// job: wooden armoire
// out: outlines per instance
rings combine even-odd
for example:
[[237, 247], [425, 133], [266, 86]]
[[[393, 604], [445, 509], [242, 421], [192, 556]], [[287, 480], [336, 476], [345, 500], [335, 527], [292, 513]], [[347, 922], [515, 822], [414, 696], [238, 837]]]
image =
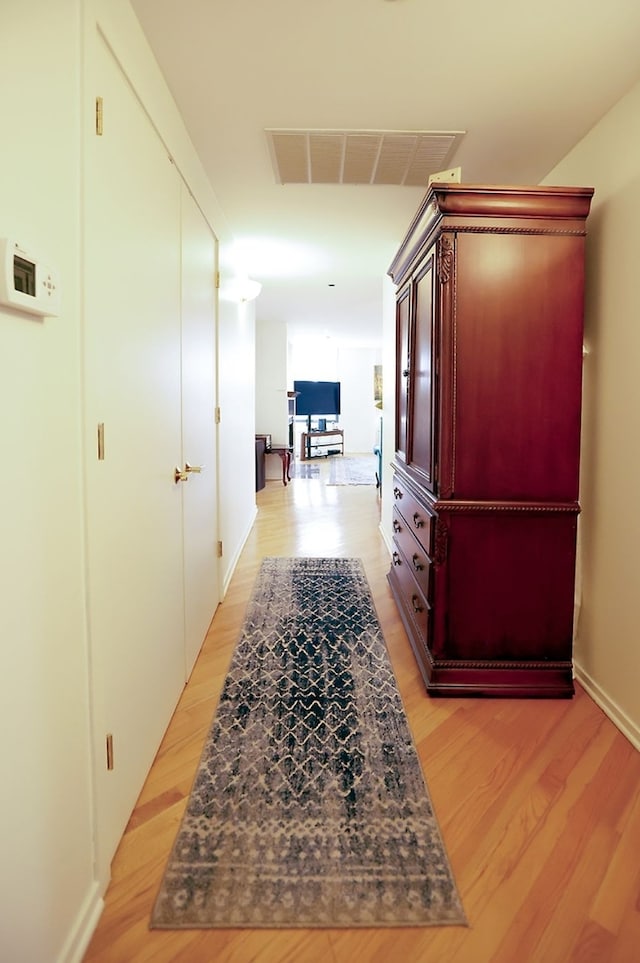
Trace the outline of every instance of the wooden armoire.
[[388, 272], [397, 286], [396, 319], [396, 419], [393, 494], [393, 554], [389, 582], [430, 695], [568, 697], [573, 694], [572, 653], [580, 440], [585, 225], [593, 188], [505, 187], [457, 184], [431, 185]]

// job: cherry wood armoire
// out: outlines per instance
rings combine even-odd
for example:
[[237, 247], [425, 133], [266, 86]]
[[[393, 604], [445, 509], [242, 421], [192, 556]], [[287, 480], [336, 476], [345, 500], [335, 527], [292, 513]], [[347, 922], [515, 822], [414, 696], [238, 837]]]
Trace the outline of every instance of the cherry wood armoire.
[[522, 187], [434, 184], [428, 191], [388, 272], [397, 286], [396, 323], [396, 419], [393, 494], [393, 553], [389, 581], [429, 693], [435, 695], [570, 697], [573, 693], [572, 652], [580, 439], [585, 224], [593, 192], [592, 188]]

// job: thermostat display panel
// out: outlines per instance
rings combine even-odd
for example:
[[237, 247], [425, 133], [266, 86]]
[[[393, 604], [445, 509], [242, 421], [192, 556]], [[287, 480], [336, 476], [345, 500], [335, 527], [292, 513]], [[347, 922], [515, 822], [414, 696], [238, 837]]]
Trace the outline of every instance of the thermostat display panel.
[[18, 243], [15, 239], [3, 238], [0, 242], [0, 303], [17, 310], [41, 316], [58, 316], [60, 309], [60, 280], [57, 272], [46, 264], [31, 251]]

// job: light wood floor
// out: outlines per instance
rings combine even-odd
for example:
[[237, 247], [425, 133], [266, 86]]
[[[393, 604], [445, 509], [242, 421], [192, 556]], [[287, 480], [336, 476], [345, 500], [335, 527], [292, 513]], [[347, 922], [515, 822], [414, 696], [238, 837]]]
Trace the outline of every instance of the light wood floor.
[[[581, 689], [573, 701], [431, 699], [427, 697], [385, 580], [390, 558], [379, 534], [379, 501], [373, 487], [329, 487], [320, 479], [296, 479], [286, 488], [274, 481], [258, 494], [259, 517], [158, 754], [114, 860], [104, 911], [84, 963], [175, 963], [423, 963], [634, 963], [640, 959], [640, 755]], [[267, 555], [329, 555], [362, 557], [423, 768], [470, 925], [421, 929], [148, 931], [151, 908], [177, 828], [261, 558]]]

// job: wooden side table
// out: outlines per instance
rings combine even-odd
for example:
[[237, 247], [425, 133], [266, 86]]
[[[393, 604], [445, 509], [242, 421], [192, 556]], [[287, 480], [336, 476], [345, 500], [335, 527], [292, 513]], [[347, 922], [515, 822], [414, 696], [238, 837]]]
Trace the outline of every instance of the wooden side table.
[[272, 445], [266, 449], [266, 454], [276, 454], [280, 456], [282, 463], [282, 476], [283, 484], [286, 486], [291, 479], [290, 474], [290, 469], [292, 452], [292, 448], [287, 446]]

